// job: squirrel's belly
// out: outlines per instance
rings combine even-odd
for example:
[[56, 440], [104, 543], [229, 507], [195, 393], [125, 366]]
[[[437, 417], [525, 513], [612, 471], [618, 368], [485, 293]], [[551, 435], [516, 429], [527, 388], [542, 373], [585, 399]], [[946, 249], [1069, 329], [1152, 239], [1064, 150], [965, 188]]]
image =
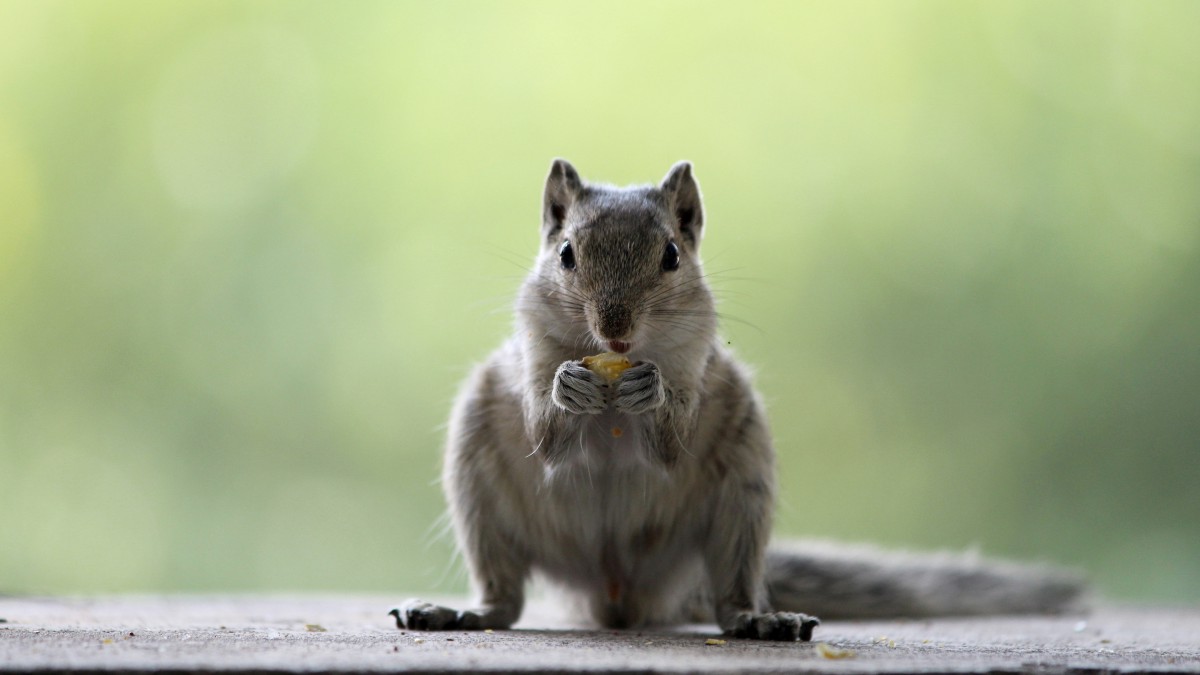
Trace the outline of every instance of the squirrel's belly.
[[681, 574], [696, 566], [701, 557], [700, 549], [666, 541], [652, 542], [651, 538], [659, 535], [652, 533], [632, 537], [604, 533], [590, 541], [575, 537], [568, 541], [559, 541], [535, 559], [534, 567], [548, 578], [573, 590], [612, 602], [623, 602], [633, 595], [656, 595]]
[[585, 445], [584, 451], [591, 453], [589, 460], [571, 464], [568, 474], [558, 473], [543, 494], [547, 500], [536, 516], [542, 526], [532, 563], [549, 577], [574, 589], [616, 600], [631, 593], [645, 592], [677, 572], [698, 556], [696, 528], [688, 514], [688, 508], [675, 496], [670, 476], [634, 462], [597, 460], [595, 454], [608, 448]]

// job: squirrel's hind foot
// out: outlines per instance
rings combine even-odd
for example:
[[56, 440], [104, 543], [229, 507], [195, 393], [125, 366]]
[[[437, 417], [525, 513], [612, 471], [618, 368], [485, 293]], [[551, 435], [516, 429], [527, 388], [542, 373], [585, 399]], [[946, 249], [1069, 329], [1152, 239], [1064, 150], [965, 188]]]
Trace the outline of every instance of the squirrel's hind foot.
[[815, 627], [820, 624], [820, 620], [802, 613], [782, 612], [756, 614], [744, 612], [737, 616], [735, 627], [725, 632], [730, 636], [740, 638], [780, 641], [810, 641]]
[[482, 618], [478, 613], [468, 610], [460, 611], [418, 600], [409, 600], [400, 607], [390, 610], [389, 615], [395, 617], [398, 629], [430, 631], [459, 630], [480, 630], [484, 628]]

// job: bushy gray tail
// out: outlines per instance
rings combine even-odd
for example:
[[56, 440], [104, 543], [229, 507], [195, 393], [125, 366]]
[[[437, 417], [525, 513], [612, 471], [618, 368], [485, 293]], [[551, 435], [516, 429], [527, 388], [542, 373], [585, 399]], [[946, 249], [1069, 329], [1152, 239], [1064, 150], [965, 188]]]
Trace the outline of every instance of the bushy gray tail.
[[876, 547], [815, 542], [797, 542], [772, 546], [767, 555], [766, 572], [769, 600], [775, 610], [803, 612], [828, 619], [850, 619], [1044, 613], [1058, 613], [1081, 608], [1086, 585], [1081, 574], [1057, 567], [990, 560], [973, 553], [912, 553], [888, 551]]

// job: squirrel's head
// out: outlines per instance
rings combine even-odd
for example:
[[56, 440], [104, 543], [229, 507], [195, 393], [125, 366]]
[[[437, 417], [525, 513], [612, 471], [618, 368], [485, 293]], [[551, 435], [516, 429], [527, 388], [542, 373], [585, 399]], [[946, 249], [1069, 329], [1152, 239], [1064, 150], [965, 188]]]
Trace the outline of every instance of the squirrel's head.
[[584, 182], [571, 164], [559, 158], [553, 162], [545, 185], [542, 214], [542, 246], [531, 281], [537, 292], [540, 313], [554, 312], [542, 318], [559, 324], [545, 327], [582, 350], [594, 346], [618, 352], [651, 345], [669, 347], [686, 339], [711, 335], [715, 320], [711, 296], [702, 274], [698, 251], [704, 220], [701, 194], [689, 162], [679, 162], [671, 168], [660, 184], [620, 188]]

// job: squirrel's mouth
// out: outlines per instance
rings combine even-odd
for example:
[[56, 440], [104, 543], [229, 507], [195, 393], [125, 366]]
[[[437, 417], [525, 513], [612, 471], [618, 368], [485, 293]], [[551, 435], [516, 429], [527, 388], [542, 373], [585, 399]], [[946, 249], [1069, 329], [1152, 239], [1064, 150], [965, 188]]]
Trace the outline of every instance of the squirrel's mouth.
[[622, 354], [627, 353], [632, 348], [632, 344], [629, 342], [617, 340], [608, 340], [607, 345], [610, 351]]

